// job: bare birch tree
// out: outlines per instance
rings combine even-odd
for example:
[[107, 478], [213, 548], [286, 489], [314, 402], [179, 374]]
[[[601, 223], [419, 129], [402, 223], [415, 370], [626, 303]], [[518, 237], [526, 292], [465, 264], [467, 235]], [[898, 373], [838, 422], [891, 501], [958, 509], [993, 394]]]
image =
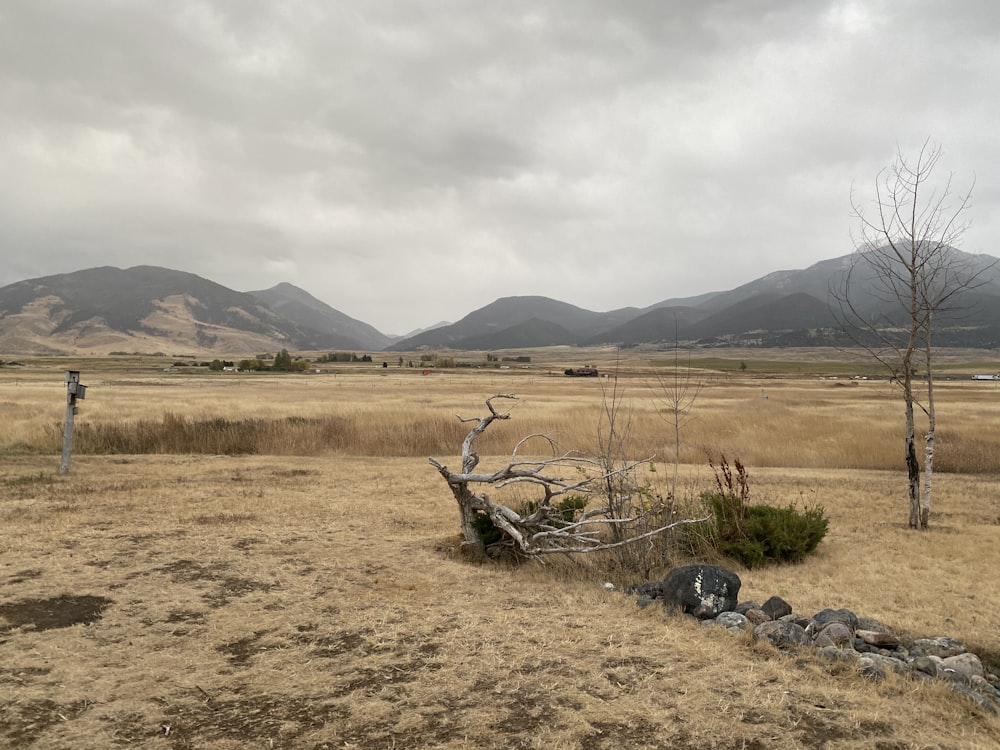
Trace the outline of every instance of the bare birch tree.
[[[873, 211], [869, 214], [852, 193], [851, 204], [862, 235], [840, 288], [832, 292], [840, 308], [841, 322], [848, 335], [887, 370], [893, 383], [900, 387], [904, 405], [905, 427], [905, 461], [907, 469], [910, 528], [927, 528], [929, 521], [936, 421], [934, 395], [934, 328], [943, 314], [961, 309], [963, 293], [976, 288], [986, 268], [974, 264], [974, 257], [955, 249], [968, 226], [965, 216], [970, 204], [972, 188], [957, 194], [952, 190], [952, 174], [936, 185], [931, 180], [942, 153], [940, 147], [927, 140], [912, 160], [899, 151], [893, 164], [876, 175]], [[915, 408], [921, 410], [928, 420], [925, 442], [923, 497], [920, 492], [920, 468], [916, 447]], [[918, 362], [923, 368], [923, 383], [917, 375]]]
[[690, 352], [687, 353], [686, 365], [682, 367], [680, 361], [680, 348], [676, 316], [674, 317], [675, 339], [673, 350], [673, 369], [668, 374], [656, 373], [655, 378], [654, 398], [664, 406], [666, 417], [671, 427], [673, 443], [673, 470], [670, 493], [672, 498], [676, 499], [681, 453], [681, 434], [683, 427], [691, 420], [691, 411], [705, 385], [705, 380], [692, 369]]
[[[504, 466], [494, 471], [476, 472], [481, 458], [475, 450], [475, 442], [495, 421], [510, 419], [510, 412], [498, 410], [496, 401], [517, 399], [513, 394], [498, 394], [486, 399], [487, 415], [475, 418], [458, 418], [463, 422], [475, 423], [462, 444], [461, 471], [454, 472], [435, 458], [429, 458], [430, 463], [446, 481], [457, 502], [465, 545], [476, 558], [488, 557], [488, 550], [477, 528], [478, 517], [485, 514], [504, 535], [503, 546], [515, 548], [518, 553], [531, 557], [554, 553], [585, 553], [618, 548], [663, 533], [672, 528], [706, 519], [679, 520], [653, 529], [631, 534], [622, 531], [636, 528], [641, 518], [616, 516], [608, 505], [581, 511], [569, 518], [552, 503], [556, 498], [573, 493], [586, 494], [645, 462], [632, 462], [607, 470], [600, 460], [567, 453], [543, 459], [521, 457], [520, 452], [530, 441], [541, 440], [551, 449], [556, 444], [549, 436], [538, 434], [528, 435], [517, 442]], [[520, 512], [490, 498], [485, 488], [500, 490], [513, 485], [526, 485], [536, 490], [539, 498], [529, 506], [530, 510]]]

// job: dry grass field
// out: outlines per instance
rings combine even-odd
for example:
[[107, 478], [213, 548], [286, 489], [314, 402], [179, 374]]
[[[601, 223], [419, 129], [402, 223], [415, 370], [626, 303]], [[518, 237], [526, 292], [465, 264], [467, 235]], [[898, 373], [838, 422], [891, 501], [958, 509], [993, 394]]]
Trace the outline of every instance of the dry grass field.
[[[552, 364], [532, 369], [431, 372], [346, 366], [332, 372], [291, 376], [163, 371], [162, 362], [43, 360], [0, 371], [0, 747], [45, 749], [80, 748], [649, 748], [994, 748], [1000, 744], [1000, 720], [943, 686], [893, 676], [878, 684], [802, 652], [795, 657], [651, 607], [640, 611], [628, 596], [604, 589], [602, 561], [552, 559], [515, 568], [472, 564], [459, 553], [455, 502], [426, 457], [454, 461], [467, 428], [454, 415], [478, 416], [493, 392], [519, 395], [512, 419], [482, 441], [483, 463], [498, 463], [521, 435], [541, 431], [557, 434], [563, 447], [592, 452], [606, 380], [564, 378], [555, 353]], [[996, 672], [1000, 666], [1000, 388], [962, 378], [940, 383], [938, 472], [930, 531], [907, 530], [900, 404], [888, 382], [848, 380], [834, 362], [794, 374], [750, 363], [747, 373], [716, 367], [697, 374], [702, 386], [682, 434], [681, 490], [687, 498], [712, 485], [707, 452], [741, 458], [748, 467], [756, 501], [826, 507], [831, 532], [804, 564], [743, 570], [741, 600], [781, 595], [802, 613], [842, 606], [879, 619], [909, 636], [949, 635], [963, 640]], [[672, 431], [655, 377], [664, 365], [637, 359], [620, 367], [637, 455], [659, 455], [656, 481], [666, 478]], [[65, 395], [63, 370], [79, 368], [90, 389], [79, 410], [72, 470], [58, 474]]]

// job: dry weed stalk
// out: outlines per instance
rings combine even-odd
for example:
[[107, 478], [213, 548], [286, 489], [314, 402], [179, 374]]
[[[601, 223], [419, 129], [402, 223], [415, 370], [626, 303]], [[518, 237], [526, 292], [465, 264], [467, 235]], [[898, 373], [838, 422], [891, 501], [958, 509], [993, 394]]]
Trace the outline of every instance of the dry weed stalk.
[[[505, 467], [491, 473], [475, 473], [481, 457], [474, 449], [475, 442], [494, 421], [510, 419], [510, 413], [498, 411], [493, 402], [498, 399], [517, 400], [513, 394], [497, 394], [485, 400], [490, 415], [478, 418], [458, 418], [462, 422], [477, 422], [462, 444], [462, 471], [453, 472], [433, 457], [428, 459], [447, 482], [459, 506], [461, 528], [467, 545], [479, 559], [487, 555], [487, 547], [476, 525], [477, 517], [484, 513], [508, 539], [504, 544], [515, 545], [519, 553], [532, 557], [553, 553], [586, 553], [618, 548], [661, 534], [671, 529], [706, 519], [682, 519], [639, 533], [620, 533], [635, 528], [642, 518], [617, 515], [610, 505], [581, 512], [579, 516], [568, 519], [552, 503], [552, 499], [572, 493], [590, 494], [593, 483], [608, 483], [611, 479], [628, 474], [649, 460], [626, 463], [613, 469], [606, 468], [600, 460], [583, 457], [570, 452], [548, 459], [530, 460], [521, 459], [518, 452], [530, 439], [541, 438], [554, 448], [556, 444], [552, 437], [542, 434], [528, 435], [517, 442]], [[524, 482], [542, 489], [543, 497], [529, 512], [522, 514], [505, 505], [491, 501], [487, 492], [473, 490], [472, 486], [483, 485], [499, 489]], [[603, 534], [606, 529], [614, 530], [613, 541], [606, 541]], [[561, 476], [563, 470], [575, 474], [576, 478]]]

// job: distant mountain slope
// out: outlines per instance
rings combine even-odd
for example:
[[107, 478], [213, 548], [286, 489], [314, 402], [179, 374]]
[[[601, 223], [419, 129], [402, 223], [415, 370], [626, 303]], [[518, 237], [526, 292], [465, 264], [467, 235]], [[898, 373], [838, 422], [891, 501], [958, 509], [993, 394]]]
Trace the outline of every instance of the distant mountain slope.
[[[819, 262], [806, 269], [775, 271], [733, 289], [667, 300], [642, 309], [631, 307], [600, 313], [542, 296], [505, 296], [464, 316], [461, 320], [398, 339], [386, 336], [373, 327], [342, 313], [287, 282], [259, 292], [238, 292], [189, 273], [148, 266], [125, 269], [104, 267], [28, 280], [0, 288], [0, 350], [11, 352], [148, 351], [240, 353], [270, 352], [285, 348], [294, 351], [412, 351], [420, 349], [520, 349], [554, 345], [611, 345], [668, 344], [675, 341], [717, 345], [792, 346], [851, 344], [838, 324], [838, 305], [829, 293], [840, 288], [854, 255]], [[992, 255], [972, 255], [952, 249], [959, 266], [978, 276], [972, 288], [953, 300], [955, 310], [942, 310], [936, 317], [935, 345], [992, 348], [1000, 346], [1000, 265]], [[905, 315], [879, 291], [878, 277], [862, 263], [852, 274], [852, 301], [865, 313], [881, 313], [885, 326], [899, 325]]]
[[[837, 303], [830, 293], [840, 289], [853, 255], [818, 262], [806, 269], [775, 271], [731, 290], [666, 300], [643, 309], [627, 308], [607, 313], [598, 313], [544, 297], [503, 297], [451, 325], [393, 343], [392, 348], [400, 350], [434, 347], [462, 349], [519, 348], [553, 344], [614, 344], [630, 346], [645, 343], [695, 342], [768, 346], [851, 343], [839, 330]], [[960, 312], [940, 315], [937, 342], [941, 345], [986, 346], [997, 339], [992, 331], [996, 325], [994, 297], [1000, 294], [1000, 268], [992, 256], [972, 256], [953, 249], [960, 261], [981, 272], [976, 288], [958, 300]], [[861, 265], [854, 271], [854, 301], [862, 311], [878, 311], [885, 304], [877, 292], [877, 281], [870, 268]]]
[[53, 333], [66, 331], [83, 322], [97, 318], [113, 330], [155, 333], [157, 329], [147, 321], [159, 309], [158, 302], [173, 297], [184, 297], [197, 312], [196, 319], [204, 323], [223, 326], [239, 322], [246, 330], [267, 331], [276, 316], [253, 298], [192, 274], [147, 266], [139, 266], [125, 270], [111, 267], [102, 267], [28, 280], [0, 289], [0, 314], [8, 315], [20, 312], [24, 305], [41, 297], [53, 297], [59, 300], [52, 310], [58, 317]]
[[774, 332], [835, 326], [837, 322], [827, 302], [802, 292], [783, 295], [771, 292], [741, 300], [699, 321], [688, 328], [688, 338], [697, 340], [721, 338], [730, 335], [763, 331]]
[[126, 268], [102, 267], [22, 281], [0, 289], [0, 346], [9, 351], [77, 351], [90, 349], [136, 351], [203, 351], [243, 353], [275, 351], [281, 348], [304, 350], [335, 348], [348, 342], [363, 349], [380, 347], [359, 345], [328, 329], [314, 328], [315, 315], [305, 325], [273, 311], [260, 297], [230, 289], [190, 273], [149, 266]]
[[579, 338], [558, 324], [537, 318], [533, 318], [503, 330], [488, 334], [482, 334], [461, 339], [453, 345], [455, 349], [472, 350], [515, 349], [532, 348], [557, 345], [564, 345]]
[[296, 322], [301, 330], [309, 336], [322, 343], [320, 347], [365, 350], [381, 350], [391, 344], [391, 339], [370, 325], [350, 317], [319, 300], [300, 288], [284, 281], [269, 289], [249, 292], [253, 296], [261, 300], [272, 310], [282, 316]]
[[633, 346], [644, 343], [672, 342], [681, 339], [682, 333], [685, 341], [689, 338], [691, 329], [697, 322], [705, 318], [707, 313], [692, 307], [676, 306], [666, 306], [653, 308], [624, 323], [591, 336], [584, 343], [593, 345], [611, 343], [627, 346]]
[[[506, 331], [514, 331], [516, 327], [534, 320], [548, 322], [568, 333], [568, 339], [558, 343], [574, 344], [598, 331], [627, 320], [639, 312], [634, 307], [607, 313], [598, 313], [542, 296], [519, 296], [501, 298], [467, 315], [456, 323], [395, 342], [390, 348], [394, 350], [414, 350], [423, 347], [441, 347], [464, 348], [461, 342], [479, 341], [484, 337]], [[503, 337], [492, 338], [495, 346], [519, 346], [515, 344], [505, 345]], [[517, 336], [523, 337], [525, 333], [523, 328]]]

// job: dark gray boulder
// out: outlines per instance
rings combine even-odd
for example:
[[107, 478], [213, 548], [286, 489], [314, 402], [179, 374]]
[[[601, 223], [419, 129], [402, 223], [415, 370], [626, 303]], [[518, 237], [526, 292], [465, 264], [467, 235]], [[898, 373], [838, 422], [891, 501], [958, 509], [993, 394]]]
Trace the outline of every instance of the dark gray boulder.
[[756, 626], [754, 630], [754, 638], [758, 640], [766, 640], [779, 649], [811, 645], [811, 640], [802, 627], [794, 623], [783, 621], [767, 621]]
[[721, 567], [704, 564], [694, 564], [672, 569], [663, 580], [663, 596], [666, 607], [679, 609], [701, 619], [711, 619], [717, 617], [720, 613], [734, 610], [737, 605], [741, 581], [737, 574]]
[[845, 608], [837, 609], [836, 610], [828, 608], [814, 614], [812, 618], [819, 631], [824, 626], [832, 622], [839, 622], [844, 624], [853, 630], [856, 630], [858, 626], [858, 617], [851, 611]]
[[773, 620], [778, 620], [788, 615], [792, 614], [792, 606], [786, 601], [779, 596], [771, 596], [760, 608]]

